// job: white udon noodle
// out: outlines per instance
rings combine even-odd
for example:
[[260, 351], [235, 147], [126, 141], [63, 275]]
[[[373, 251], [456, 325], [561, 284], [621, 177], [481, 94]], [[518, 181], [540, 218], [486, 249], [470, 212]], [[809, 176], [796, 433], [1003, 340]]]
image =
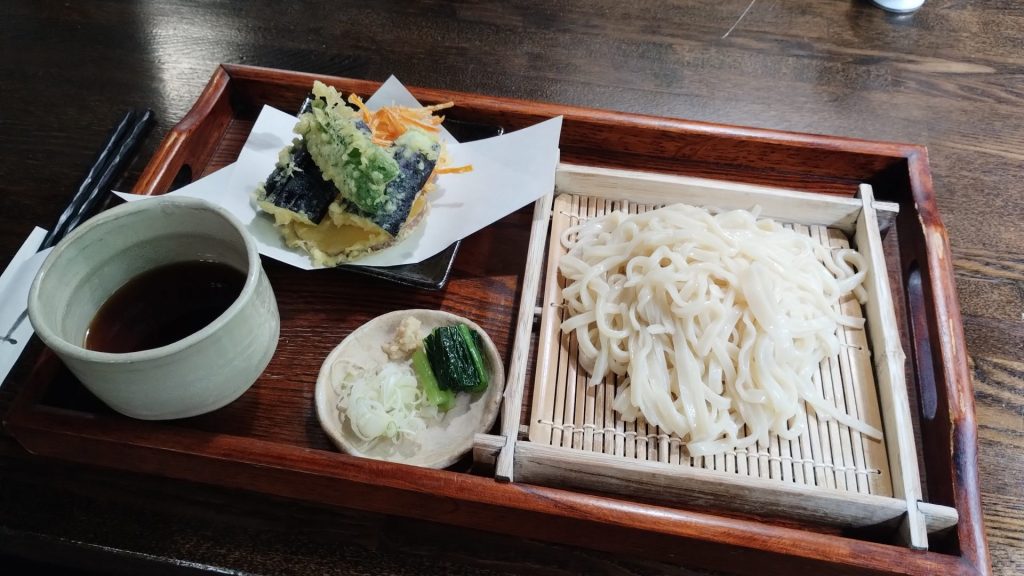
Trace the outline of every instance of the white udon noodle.
[[612, 406], [628, 422], [639, 416], [684, 441], [691, 456], [708, 456], [745, 448], [774, 434], [793, 441], [807, 429], [805, 402], [820, 416], [832, 418], [873, 438], [881, 438], [881, 431], [839, 410], [822, 396], [812, 380], [822, 360], [839, 352], [838, 325], [863, 328], [863, 319], [840, 315], [833, 307], [850, 291], [863, 303], [866, 260], [852, 248], [832, 251], [808, 237], [743, 209], [712, 215], [708, 210], [679, 204], [631, 216], [619, 211], [586, 220], [566, 230], [560, 241], [568, 251], [558, 264], [567, 284], [562, 291], [567, 314], [560, 329], [577, 337], [579, 361], [590, 374], [590, 385], [602, 383], [610, 371], [624, 379]]

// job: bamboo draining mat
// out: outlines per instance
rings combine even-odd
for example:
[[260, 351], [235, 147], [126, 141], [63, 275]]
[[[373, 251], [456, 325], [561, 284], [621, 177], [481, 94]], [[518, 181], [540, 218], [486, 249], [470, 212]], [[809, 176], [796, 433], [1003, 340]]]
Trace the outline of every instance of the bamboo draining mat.
[[[558, 327], [563, 319], [561, 291], [565, 281], [559, 275], [558, 282], [549, 282], [542, 304], [542, 333], [558, 335], [540, 346], [529, 428], [529, 440], [539, 444], [614, 455], [627, 459], [659, 462], [736, 474], [748, 477], [882, 496], [894, 495], [885, 443], [864, 436], [830, 419], [818, 417], [810, 407], [807, 411], [807, 432], [794, 441], [782, 440], [773, 434], [768, 441], [742, 451], [711, 457], [690, 458], [678, 437], [667, 434], [640, 418], [635, 422], [623, 422], [611, 408], [620, 380], [611, 373], [601, 385], [587, 386], [588, 373], [578, 364], [575, 336], [562, 334]], [[840, 409], [882, 430], [879, 406], [866, 331], [840, 327], [840, 353], [822, 362], [813, 383]], [[654, 209], [655, 205], [562, 193], [555, 198], [549, 242], [548, 275], [557, 274], [558, 260], [565, 252], [560, 239], [565, 230], [580, 221], [620, 209], [633, 214]], [[849, 240], [842, 231], [821, 226], [797, 225], [791, 227], [833, 249], [849, 247]], [[840, 305], [842, 314], [864, 318], [860, 304], [850, 295]]]

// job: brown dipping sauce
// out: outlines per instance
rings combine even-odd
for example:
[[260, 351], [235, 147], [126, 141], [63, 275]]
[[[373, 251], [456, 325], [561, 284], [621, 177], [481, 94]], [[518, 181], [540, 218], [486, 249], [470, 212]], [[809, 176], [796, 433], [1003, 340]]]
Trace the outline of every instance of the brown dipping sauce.
[[128, 281], [106, 300], [90, 323], [85, 338], [84, 348], [100, 352], [125, 353], [153, 349], [178, 341], [206, 327], [227, 310], [240, 294], [247, 276], [237, 269], [223, 263], [208, 261], [187, 261], [162, 266], [142, 273]]

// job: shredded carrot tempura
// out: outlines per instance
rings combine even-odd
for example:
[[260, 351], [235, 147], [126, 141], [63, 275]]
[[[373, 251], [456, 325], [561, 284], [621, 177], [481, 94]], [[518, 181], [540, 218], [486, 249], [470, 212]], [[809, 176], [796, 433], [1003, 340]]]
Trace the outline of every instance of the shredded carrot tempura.
[[[348, 102], [355, 106], [361, 114], [363, 120], [370, 130], [372, 142], [379, 146], [389, 146], [410, 127], [414, 126], [428, 132], [438, 132], [445, 116], [433, 116], [434, 112], [452, 107], [454, 103], [450, 102], [417, 108], [412, 108], [400, 106], [386, 106], [374, 111], [369, 110], [362, 99], [357, 95], [353, 93], [348, 96]], [[440, 167], [435, 170], [435, 174], [450, 174], [471, 172], [473, 168], [471, 164], [457, 167]]]
[[442, 174], [465, 173], [473, 171], [473, 166], [470, 164], [462, 166], [456, 167], [447, 167], [436, 169], [435, 172], [437, 174]]
[[356, 106], [361, 113], [363, 120], [371, 131], [373, 143], [382, 146], [389, 146], [410, 127], [414, 126], [429, 132], [438, 132], [441, 124], [444, 120], [444, 116], [434, 116], [433, 112], [451, 107], [455, 104], [451, 102], [417, 108], [412, 108], [400, 106], [386, 106], [374, 111], [368, 109], [360, 97], [355, 94], [350, 94], [348, 102]]

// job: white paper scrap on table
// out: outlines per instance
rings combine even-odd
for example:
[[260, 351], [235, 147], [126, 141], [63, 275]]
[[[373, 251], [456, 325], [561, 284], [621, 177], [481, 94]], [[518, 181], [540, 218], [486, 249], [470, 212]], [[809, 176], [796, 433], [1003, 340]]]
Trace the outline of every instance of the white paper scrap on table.
[[[27, 309], [28, 295], [33, 281], [38, 271], [51, 249], [36, 252], [48, 232], [36, 226], [0, 276], [0, 338], [10, 338], [0, 342], [0, 387], [34, 333], [33, 327], [27, 317], [21, 318]], [[9, 330], [17, 323], [16, 329], [8, 335]]]
[[[447, 247], [541, 197], [553, 188], [559, 155], [558, 148], [562, 118], [557, 117], [511, 133], [465, 144], [458, 143], [445, 131], [442, 135], [446, 142], [451, 167], [472, 164], [473, 170], [467, 173], [438, 175], [437, 188], [430, 194], [430, 212], [417, 229], [401, 242], [351, 263], [356, 265], [387, 266], [418, 263], [442, 251]], [[292, 130], [297, 118], [265, 105], [254, 125], [237, 161], [232, 165], [171, 193], [202, 198], [224, 207], [238, 218], [255, 238], [262, 254], [302, 269], [315, 269], [307, 253], [286, 246], [270, 215], [257, 212], [251, 194], [274, 169], [280, 151], [296, 137]], [[371, 109], [393, 104], [415, 107], [420, 105], [398, 80], [392, 77], [365, 103]], [[131, 201], [147, 198], [117, 192], [121, 198]]]

